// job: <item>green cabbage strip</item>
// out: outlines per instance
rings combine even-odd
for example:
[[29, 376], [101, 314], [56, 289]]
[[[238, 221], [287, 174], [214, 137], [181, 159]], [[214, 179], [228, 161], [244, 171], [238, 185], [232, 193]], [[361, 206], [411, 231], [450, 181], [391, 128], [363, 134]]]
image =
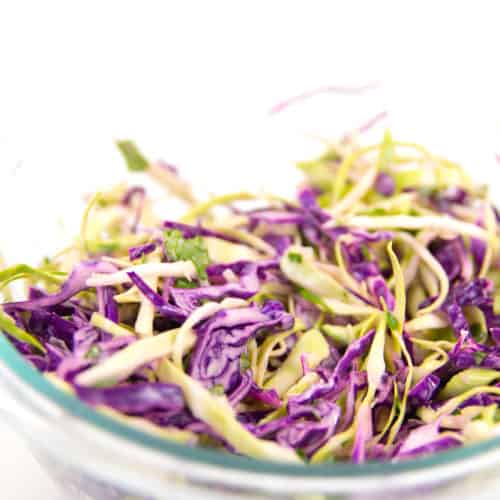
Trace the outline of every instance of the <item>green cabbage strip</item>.
[[342, 346], [347, 346], [353, 342], [357, 338], [361, 337], [372, 325], [378, 319], [378, 313], [376, 313], [365, 320], [354, 325], [350, 324], [345, 326], [328, 324], [322, 325], [321, 330], [338, 344]]
[[339, 268], [342, 280], [347, 287], [352, 290], [356, 292], [357, 294], [368, 302], [372, 302], [372, 298], [368, 295], [359, 282], [352, 277], [348, 271], [347, 267], [346, 267], [342, 249], [342, 243], [347, 242], [350, 238], [349, 234], [344, 236], [340, 236], [335, 242], [334, 248], [336, 260]]
[[359, 304], [348, 304], [336, 299], [330, 298], [323, 299], [323, 303], [327, 306], [328, 310], [334, 314], [348, 316], [370, 316], [374, 314], [377, 310], [376, 308], [370, 306]]
[[368, 201], [365, 203], [359, 203], [355, 212], [360, 215], [368, 215], [380, 212], [380, 214], [404, 214], [408, 215], [412, 210], [416, 209], [417, 193], [402, 193], [401, 194], [395, 195], [390, 198], [372, 202]]
[[449, 322], [442, 316], [436, 313], [429, 313], [419, 316], [418, 316], [411, 320], [406, 322], [405, 326], [405, 330], [409, 333], [414, 333], [419, 331], [444, 328], [449, 326]]
[[237, 192], [213, 197], [207, 201], [196, 204], [180, 219], [181, 222], [186, 223], [193, 223], [200, 217], [207, 214], [215, 206], [228, 204], [236, 201], [253, 200], [257, 199], [259, 197], [254, 194], [246, 192]]
[[[351, 227], [357, 227], [367, 229], [402, 229], [411, 230], [430, 229], [442, 232], [450, 232], [478, 238], [484, 241], [488, 241], [488, 233], [482, 228], [477, 225], [457, 220], [448, 216], [435, 216], [431, 215], [421, 216], [393, 215], [387, 216], [354, 216], [345, 218], [338, 222], [339, 225], [345, 225]], [[338, 224], [334, 219], [325, 223], [325, 228], [333, 227]]]
[[236, 419], [234, 411], [228, 403], [226, 398], [215, 396], [202, 386], [199, 382], [187, 375], [168, 360], [164, 359], [160, 364], [158, 371], [158, 377], [163, 382], [177, 384], [182, 390], [188, 406], [195, 417], [205, 422], [241, 454], [258, 459], [263, 459], [296, 463], [301, 463], [294, 450], [283, 447], [273, 442], [258, 439], [251, 433]]
[[395, 304], [393, 314], [397, 321], [397, 325], [396, 329], [391, 328], [392, 333], [396, 341], [398, 355], [401, 351], [408, 367], [408, 372], [406, 377], [403, 396], [399, 409], [399, 413], [397, 418], [389, 433], [387, 445], [391, 445], [394, 441], [403, 423], [406, 412], [406, 408], [408, 396], [411, 387], [413, 375], [413, 365], [411, 357], [406, 347], [403, 336], [403, 331], [405, 319], [406, 305], [406, 288], [404, 280], [404, 275], [397, 257], [393, 250], [391, 241], [387, 246], [387, 251], [389, 255], [395, 279]]
[[390, 413], [383, 428], [378, 435], [373, 438], [370, 443], [375, 444], [379, 442], [384, 437], [391, 427], [393, 423], [396, 416], [396, 413], [400, 403], [399, 398], [399, 394], [397, 384], [395, 381], [393, 384], [393, 402]]
[[[407, 287], [416, 280], [419, 268], [420, 260], [420, 256], [414, 252], [405, 252], [403, 259], [404, 276]], [[426, 230], [421, 230], [416, 237], [418, 243], [425, 248], [437, 235], [437, 233]], [[389, 282], [391, 287], [393, 284], [393, 277]], [[414, 316], [413, 312], [411, 316]]]
[[259, 351], [256, 339], [251, 337], [247, 344], [247, 350], [250, 364], [250, 368], [253, 376], [253, 380], [256, 381], [257, 368], [258, 364], [258, 351]]
[[128, 170], [134, 172], [145, 172], [170, 192], [177, 196], [189, 204], [195, 204], [196, 200], [188, 183], [183, 180], [174, 172], [159, 163], [152, 163], [148, 161], [133, 141], [129, 140], [120, 140], [115, 143], [122, 154], [127, 164]]
[[[268, 256], [273, 257], [276, 255], [275, 249], [261, 238], [246, 231], [233, 228], [225, 228], [217, 225], [207, 224], [204, 226], [218, 231], [230, 237], [237, 239], [252, 248]], [[223, 242], [231, 245], [235, 245], [228, 242]]]
[[332, 186], [332, 179], [335, 166], [342, 158], [335, 148], [339, 146], [334, 146], [328, 142], [329, 149], [317, 159], [298, 162], [296, 166], [304, 173], [309, 183], [316, 187], [318, 187], [325, 191], [331, 192]]
[[90, 322], [91, 325], [104, 331], [110, 334], [115, 337], [124, 336], [136, 336], [136, 332], [120, 325], [110, 320], [101, 314], [96, 312], [92, 314]]
[[460, 186], [466, 188], [470, 187], [470, 179], [458, 168], [454, 168], [442, 163], [437, 165], [433, 168], [429, 168], [421, 164], [412, 168], [403, 168], [395, 172], [394, 176], [397, 190], [400, 191], [406, 188], [425, 187], [430, 187], [445, 188], [449, 186]]
[[[94, 386], [111, 386], [126, 379], [140, 367], [165, 356], [171, 355], [173, 348], [175, 339], [180, 329], [175, 329], [154, 336], [138, 340], [125, 348], [117, 352], [102, 362], [86, 370], [78, 375], [75, 380], [78, 385], [89, 387]], [[189, 332], [185, 337], [185, 345], [194, 346], [196, 339], [195, 333]]]
[[442, 266], [426, 247], [421, 244], [413, 237], [405, 233], [398, 232], [395, 237], [410, 246], [413, 250], [436, 276], [439, 282], [439, 295], [433, 303], [426, 307], [419, 310], [418, 315], [422, 315], [438, 310], [447, 298], [449, 290], [449, 282], [448, 277]]
[[366, 154], [378, 150], [380, 151], [376, 167], [386, 169], [389, 163], [393, 161], [395, 147], [400, 147], [414, 149], [421, 153], [425, 158], [431, 158], [430, 154], [426, 149], [419, 145], [414, 143], [397, 141], [393, 141], [389, 134], [386, 134], [383, 141], [379, 144], [363, 147], [356, 151], [345, 157], [335, 173], [335, 178], [333, 183], [332, 204], [338, 203], [342, 195], [346, 188], [346, 184], [349, 171], [353, 164]]
[[378, 165], [376, 164], [369, 167], [356, 185], [347, 193], [345, 197], [333, 205], [329, 212], [332, 217], [337, 217], [341, 214], [346, 212], [358, 203], [370, 190], [372, 188], [378, 173]]
[[266, 377], [269, 360], [271, 356], [272, 356], [276, 346], [281, 343], [288, 337], [301, 330], [304, 328], [302, 324], [297, 324], [293, 329], [267, 337], [258, 349], [258, 354], [256, 370], [254, 373], [254, 379], [259, 386], [263, 386]]
[[380, 145], [376, 145], [368, 146], [360, 149], [345, 157], [335, 173], [333, 184], [332, 197], [332, 205], [338, 203], [344, 191], [345, 191], [348, 173], [353, 164], [363, 156], [368, 153], [379, 149]]
[[473, 443], [476, 442], [491, 438], [498, 435], [500, 432], [500, 424], [491, 422], [484, 419], [480, 419], [476, 420], [470, 421], [463, 427], [462, 432], [464, 438], [463, 442]]
[[443, 366], [448, 362], [448, 354], [442, 347], [442, 342], [429, 341], [415, 338], [410, 338], [412, 343], [425, 349], [433, 351], [433, 354], [425, 358], [420, 365], [413, 367], [413, 386], [426, 376], [434, 372]]
[[442, 417], [442, 416], [452, 414], [463, 402], [476, 395], [484, 393], [487, 394], [500, 395], [500, 387], [492, 386], [478, 386], [480, 387], [475, 387], [466, 391], [461, 394], [450, 399], [441, 407], [437, 410], [433, 412], [432, 418], [435, 419]]
[[439, 295], [439, 284], [437, 279], [435, 275], [430, 271], [428, 267], [424, 266], [420, 266], [418, 270], [420, 280], [426, 291], [429, 297], [433, 297]]
[[465, 391], [467, 391], [476, 387], [490, 384], [500, 378], [500, 371], [494, 369], [480, 368], [469, 368], [458, 373], [452, 377], [438, 395], [438, 399], [444, 400], [452, 398], [461, 394]]
[[466, 306], [463, 310], [468, 322], [471, 327], [473, 336], [475, 340], [482, 344], [487, 343], [489, 335], [489, 329], [487, 325], [485, 314], [481, 310], [478, 306]]
[[92, 197], [89, 201], [84, 211], [81, 223], [80, 232], [80, 238], [82, 247], [85, 252], [89, 254], [91, 250], [88, 243], [89, 224], [90, 214], [92, 210], [99, 202], [101, 197], [101, 193], [97, 192]]
[[420, 305], [427, 297], [425, 291], [423, 287], [419, 281], [414, 281], [410, 287], [407, 293], [407, 300], [409, 316], [414, 318], [418, 318], [419, 313], [420, 309]]
[[368, 379], [368, 388], [365, 400], [368, 404], [372, 401], [378, 387], [385, 372], [384, 350], [387, 324], [386, 315], [384, 314], [380, 314], [378, 323], [371, 347], [366, 360], [366, 368]]
[[280, 268], [290, 281], [321, 298], [321, 302], [333, 313], [341, 315], [370, 315], [378, 310], [373, 307], [366, 305], [354, 296], [349, 294], [345, 287], [339, 283], [331, 276], [319, 268], [316, 264], [311, 249], [297, 245], [288, 248], [280, 261]]
[[[7, 284], [3, 284], [1, 278], [0, 280], [0, 292], [1, 290], [3, 296], [4, 302], [10, 302], [14, 299], [13, 298], [11, 291], [9, 288], [5, 288]], [[4, 272], [6, 267], [5, 261], [3, 256], [1, 252], [0, 255], [0, 274]]]
[[180, 261], [176, 262], [147, 263], [138, 265], [112, 273], [106, 274], [95, 273], [87, 280], [86, 284], [88, 287], [111, 286], [123, 284], [132, 282], [127, 274], [130, 272], [134, 272], [144, 279], [156, 277], [164, 277], [185, 278], [189, 280], [197, 276], [194, 264], [190, 261]]
[[[106, 205], [106, 195], [103, 193], [97, 193], [89, 201], [83, 215], [80, 230], [80, 246], [86, 254], [109, 252], [126, 251], [129, 247], [138, 245], [146, 242], [149, 238], [149, 234], [128, 234], [123, 232], [122, 226], [124, 222], [125, 214], [124, 208], [119, 206]], [[91, 217], [92, 210], [97, 207], [101, 209]], [[101, 236], [104, 232], [108, 236], [105, 240]]]
[[316, 368], [323, 360], [329, 356], [329, 345], [319, 330], [315, 329], [311, 329], [301, 335], [287, 358], [268, 381], [264, 385], [264, 389], [274, 389], [282, 397], [290, 387], [302, 377], [303, 373], [303, 369], [301, 359], [304, 355], [308, 367], [312, 369]]
[[42, 281], [50, 284], [61, 285], [65, 280], [67, 276], [67, 273], [33, 268], [25, 264], [18, 264], [0, 271], [0, 291], [3, 291], [5, 298], [9, 300], [11, 297], [10, 291], [8, 291], [6, 296], [4, 291], [12, 282], [23, 279], [27, 279], [34, 283], [38, 281]]
[[247, 302], [241, 299], [229, 298], [225, 298], [221, 303], [211, 302], [206, 303], [195, 310], [190, 315], [181, 326], [175, 340], [172, 356], [174, 364], [180, 369], [183, 370], [183, 358], [189, 351], [192, 347], [191, 340], [192, 336], [195, 335], [194, 330], [195, 325], [201, 321], [210, 317], [219, 311], [225, 309], [238, 308], [246, 306]]
[[0, 332], [6, 333], [20, 342], [27, 343], [36, 348], [44, 353], [46, 352], [45, 347], [40, 343], [38, 339], [33, 336], [17, 326], [12, 318], [3, 312], [2, 308], [0, 306]]
[[262, 256], [255, 249], [245, 245], [232, 243], [219, 238], [205, 237], [204, 241], [208, 250], [208, 254], [212, 262], [225, 263], [229, 263], [241, 260], [257, 261]]
[[112, 299], [118, 304], [140, 303], [143, 297], [141, 293], [138, 288], [134, 285], [124, 292], [120, 294], [116, 294]]
[[311, 371], [304, 375], [300, 380], [290, 387], [290, 388], [282, 397], [282, 405], [277, 409], [259, 421], [259, 426], [270, 422], [287, 414], [287, 409], [288, 399], [292, 396], [296, 396], [301, 394], [307, 390], [320, 380], [319, 374]]
[[310, 461], [311, 464], [318, 464], [329, 460], [332, 455], [334, 456], [335, 452], [348, 442], [353, 440], [355, 435], [355, 428], [353, 424], [350, 428], [343, 432], [335, 435], [330, 438], [328, 442], [315, 452]]
[[147, 173], [168, 191], [178, 197], [189, 205], [193, 205], [197, 203], [197, 200], [192, 191], [189, 183], [183, 180], [180, 176], [166, 168], [160, 163], [153, 162], [149, 166]]
[[346, 300], [348, 295], [344, 287], [328, 274], [320, 270], [316, 265], [312, 249], [297, 245], [293, 245], [287, 249], [280, 261], [280, 267], [282, 271], [288, 279], [322, 298], [327, 297], [334, 297], [342, 300]]

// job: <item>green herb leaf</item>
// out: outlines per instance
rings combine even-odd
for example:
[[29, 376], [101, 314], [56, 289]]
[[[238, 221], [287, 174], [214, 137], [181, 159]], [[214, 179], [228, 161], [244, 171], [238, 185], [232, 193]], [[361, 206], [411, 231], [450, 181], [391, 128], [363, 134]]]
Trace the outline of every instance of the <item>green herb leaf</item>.
[[247, 353], [243, 353], [240, 358], [240, 371], [243, 371], [241, 372], [248, 370], [251, 366], [250, 360], [248, 355]]
[[90, 359], [95, 359], [99, 357], [101, 353], [101, 350], [99, 346], [95, 345], [88, 350], [85, 356], [85, 358]]
[[149, 163], [137, 147], [133, 141], [127, 140], [116, 141], [116, 144], [126, 161], [128, 169], [135, 172], [148, 170]]
[[219, 396], [225, 395], [224, 386], [220, 384], [216, 384], [210, 388], [210, 392], [214, 395]]
[[488, 337], [488, 332], [483, 329], [479, 323], [475, 323], [470, 326], [470, 329], [473, 337], [478, 343], [483, 344], [487, 341]]
[[387, 310], [386, 315], [387, 324], [392, 331], [396, 331], [399, 327], [399, 323], [396, 317], [389, 311], [388, 312]]
[[177, 288], [183, 288], [188, 289], [197, 288], [198, 286], [196, 282], [190, 281], [185, 278], [179, 278], [175, 280], [174, 286]]
[[172, 230], [170, 231], [165, 231], [164, 238], [165, 249], [169, 258], [174, 261], [185, 260], [189, 260], [193, 263], [200, 278], [203, 279], [207, 279], [206, 268], [209, 263], [209, 257], [207, 248], [202, 238], [199, 236], [189, 239], [185, 239], [179, 230]]
[[288, 253], [288, 257], [291, 262], [300, 263], [302, 263], [303, 259], [301, 254], [293, 252], [289, 252], [291, 253]]
[[67, 276], [66, 273], [40, 269], [36, 269], [24, 264], [19, 264], [0, 271], [0, 290], [12, 282], [21, 279], [29, 279], [35, 282], [39, 280], [54, 284], [62, 284]]
[[367, 215], [374, 216], [378, 216], [387, 215], [388, 212], [384, 208], [378, 207], [367, 212]]
[[372, 256], [367, 245], [366, 244], [362, 244], [360, 247], [361, 252], [366, 261], [370, 261], [372, 260]]
[[323, 301], [322, 301], [320, 297], [308, 290], [303, 288], [298, 289], [298, 293], [301, 297], [310, 302], [316, 305], [320, 306], [325, 307], [325, 305]]
[[308, 462], [308, 458], [304, 450], [300, 448], [297, 448], [296, 451], [297, 454], [300, 459], [305, 462]]
[[474, 361], [475, 359], [475, 364], [479, 367], [486, 356], [486, 353], [479, 351], [473, 353]]

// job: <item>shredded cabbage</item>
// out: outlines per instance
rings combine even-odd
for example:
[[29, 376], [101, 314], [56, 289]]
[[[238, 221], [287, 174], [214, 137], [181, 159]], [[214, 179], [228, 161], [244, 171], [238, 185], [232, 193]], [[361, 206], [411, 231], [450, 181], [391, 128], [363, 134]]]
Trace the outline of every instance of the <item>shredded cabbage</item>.
[[[186, 204], [187, 210], [180, 222], [155, 214], [156, 207], [143, 187], [123, 184], [88, 198], [77, 240], [69, 247], [36, 267], [23, 264], [7, 267], [0, 258], [0, 291], [4, 300], [0, 314], [0, 328], [23, 357], [62, 390], [108, 416], [147, 433], [190, 446], [209, 446], [258, 459], [332, 464], [336, 461], [405, 460], [500, 435], [500, 277], [499, 214], [484, 187], [475, 185], [458, 165], [414, 143], [395, 140], [388, 131], [377, 144], [360, 145], [363, 128], [329, 145], [321, 156], [298, 164], [305, 178], [295, 200], [243, 192], [218, 195], [199, 202], [175, 167], [164, 162], [150, 162], [130, 140], [117, 143], [130, 171], [146, 173]], [[24, 300], [14, 302], [19, 280], [27, 284]]]

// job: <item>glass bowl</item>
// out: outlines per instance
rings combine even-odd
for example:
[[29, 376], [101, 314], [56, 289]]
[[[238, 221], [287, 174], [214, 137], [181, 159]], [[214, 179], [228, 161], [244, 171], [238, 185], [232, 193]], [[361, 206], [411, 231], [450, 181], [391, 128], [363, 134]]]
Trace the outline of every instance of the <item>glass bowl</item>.
[[[336, 498], [399, 498], [403, 493], [407, 499], [472, 497], [477, 498], [494, 488], [500, 459], [500, 437], [423, 458], [397, 463], [336, 464], [311, 466], [292, 465], [255, 460], [199, 448], [190, 448], [149, 435], [96, 412], [73, 397], [60, 391], [21, 358], [5, 338], [0, 338], [0, 416], [25, 438], [33, 453], [50, 474], [61, 484], [69, 497], [86, 499], [167, 500], [190, 498], [214, 499], [269, 499], [323, 500]], [[378, 92], [376, 96], [347, 98], [323, 97], [306, 106], [302, 104], [264, 122], [247, 124], [244, 132], [227, 130], [228, 135], [218, 145], [231, 143], [231, 148], [222, 155], [216, 146], [211, 153], [204, 152], [203, 163], [210, 166], [210, 172], [185, 169], [187, 178], [197, 178], [204, 191], [224, 190], [238, 185], [253, 188], [271, 186], [273, 190], [293, 185], [298, 177], [290, 171], [284, 183], [283, 176], [291, 161], [312, 154], [321, 147], [321, 137], [335, 137], [340, 131], [340, 123], [348, 130], [379, 112], [390, 110], [389, 126], [397, 135], [424, 143], [444, 154], [463, 161], [480, 181], [495, 184], [494, 131], [483, 128], [480, 134], [475, 131], [473, 119], [467, 126], [454, 124], [445, 107], [436, 110], [431, 124], [425, 110], [409, 109], [393, 95]], [[80, 212], [79, 195], [98, 186], [81, 173], [85, 158], [59, 179], [58, 187], [65, 186], [62, 200], [47, 211], [36, 185], [37, 155], [20, 169], [14, 168], [0, 174], [0, 181], [10, 187], [3, 212], [25, 188], [24, 179], [29, 179], [34, 186], [29, 198], [31, 204], [13, 221], [5, 216], [4, 233], [20, 235], [7, 251], [19, 261], [35, 262], [40, 256], [54, 249], [54, 239], [59, 238], [67, 226], [76, 227], [74, 214]], [[56, 227], [48, 222], [60, 209], [60, 202], [64, 204], [70, 222]], [[115, 180], [120, 160], [115, 156], [104, 181]], [[32, 224], [27, 236], [18, 230], [34, 218], [30, 207], [37, 207], [37, 224]], [[235, 170], [233, 154], [246, 144], [245, 153]], [[53, 162], [54, 176], [63, 170], [61, 158]], [[324, 117], [335, 116], [335, 121]], [[248, 147], [250, 135], [252, 147]]]

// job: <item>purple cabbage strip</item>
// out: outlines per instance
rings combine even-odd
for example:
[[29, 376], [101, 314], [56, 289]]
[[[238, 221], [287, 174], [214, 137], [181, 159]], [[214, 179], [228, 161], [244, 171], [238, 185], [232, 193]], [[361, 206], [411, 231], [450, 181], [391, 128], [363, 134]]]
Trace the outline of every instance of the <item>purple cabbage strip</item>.
[[379, 194], [388, 197], [392, 196], [394, 194], [396, 186], [393, 177], [386, 173], [380, 172], [377, 176], [375, 182], [375, 188]]
[[179, 412], [183, 410], [185, 406], [182, 390], [177, 385], [158, 383], [137, 383], [133, 384], [128, 384], [107, 388], [93, 388], [76, 386], [76, 390], [79, 397], [88, 403], [94, 405], [105, 405], [124, 413], [134, 415], [142, 415], [143, 413], [155, 410], [162, 410]]
[[130, 260], [133, 261], [138, 259], [155, 251], [157, 247], [157, 243], [153, 242], [130, 248], [128, 251]]
[[255, 305], [248, 307], [220, 311], [197, 328], [198, 339], [190, 360], [190, 375], [199, 380], [207, 387], [221, 385], [226, 392], [231, 392], [241, 379], [240, 366], [240, 357], [246, 349], [246, 344], [250, 338], [255, 337], [263, 331], [269, 332], [287, 330], [293, 326], [293, 317], [284, 311], [283, 307], [279, 302], [267, 301], [261, 309]]
[[303, 419], [294, 420], [292, 416], [293, 422], [277, 431], [276, 435], [276, 439], [279, 444], [302, 450], [305, 455], [309, 457], [326, 443], [334, 433], [339, 420], [341, 411], [339, 406], [334, 403], [325, 402], [321, 405], [318, 405], [318, 415], [312, 420], [301, 420]]
[[105, 317], [113, 322], [118, 323], [119, 321], [119, 315], [118, 304], [114, 300], [115, 291], [113, 287], [104, 286], [106, 287], [97, 287], [97, 292], [98, 312]]
[[129, 272], [128, 275], [133, 283], [140, 291], [156, 308], [160, 314], [173, 321], [182, 322], [187, 318], [188, 314], [180, 308], [172, 305], [166, 302], [163, 297], [153, 290], [149, 286], [136, 272]]
[[450, 282], [452, 282], [463, 275], [463, 271], [466, 265], [466, 251], [464, 242], [462, 237], [460, 236], [449, 240], [436, 240], [431, 246], [431, 250], [435, 257], [439, 262], [445, 271], [449, 278]]
[[171, 288], [170, 293], [173, 300], [179, 308], [189, 314], [201, 305], [200, 304], [203, 300], [213, 301], [219, 301], [227, 297], [246, 299], [250, 298], [257, 293], [258, 289], [248, 289], [235, 283], [229, 283], [225, 285], [206, 286], [192, 289], [178, 288]]
[[440, 379], [437, 375], [429, 374], [416, 383], [412, 389], [408, 392], [408, 403], [410, 406], [415, 408], [428, 405], [432, 400], [437, 390], [440, 383]]
[[86, 281], [95, 273], [112, 273], [116, 271], [116, 267], [108, 262], [94, 261], [86, 261], [76, 266], [66, 282], [62, 286], [60, 291], [54, 294], [41, 297], [37, 299], [33, 299], [25, 301], [8, 303], [3, 305], [4, 310], [8, 312], [15, 309], [20, 310], [33, 311], [49, 307], [63, 303], [75, 295], [87, 288]]

